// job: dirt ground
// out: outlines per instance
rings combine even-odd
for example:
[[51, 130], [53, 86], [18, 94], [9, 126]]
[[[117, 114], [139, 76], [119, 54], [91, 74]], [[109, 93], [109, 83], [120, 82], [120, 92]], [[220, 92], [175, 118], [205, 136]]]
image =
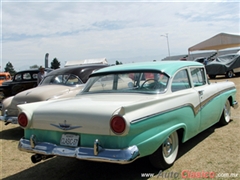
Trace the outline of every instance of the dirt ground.
[[[10, 125], [6, 126], [2, 123], [0, 123], [0, 179], [9, 180], [23, 179], [26, 180], [39, 180], [56, 179], [60, 180], [71, 179], [96, 179], [100, 180], [115, 179], [131, 180], [144, 179], [199, 179], [205, 175], [219, 179], [240, 179], [240, 136], [239, 132], [240, 128], [240, 106], [237, 110], [232, 109], [232, 120], [227, 126], [221, 127], [215, 125], [206, 130], [187, 142], [181, 145], [178, 158], [172, 167], [162, 172], [160, 170], [152, 168], [147, 159], [146, 158], [140, 159], [130, 164], [126, 165], [111, 164], [77, 160], [72, 158], [56, 157], [34, 164], [31, 162], [30, 158], [32, 154], [19, 151], [17, 147], [19, 139], [23, 136], [23, 130], [16, 125]], [[211, 80], [211, 82], [225, 81], [227, 80], [235, 82], [238, 91], [237, 94], [237, 100], [240, 104], [240, 77], [236, 77], [229, 79], [220, 77], [215, 80]]]

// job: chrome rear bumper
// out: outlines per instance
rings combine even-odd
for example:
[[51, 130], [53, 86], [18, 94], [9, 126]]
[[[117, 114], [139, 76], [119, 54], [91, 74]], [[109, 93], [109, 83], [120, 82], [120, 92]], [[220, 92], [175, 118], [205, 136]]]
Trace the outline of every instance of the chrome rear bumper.
[[122, 164], [126, 164], [131, 162], [137, 159], [139, 155], [139, 151], [136, 145], [132, 146], [125, 149], [106, 149], [102, 148], [97, 139], [94, 143], [93, 148], [83, 147], [71, 147], [59, 146], [55, 144], [44, 142], [37, 142], [35, 141], [36, 137], [31, 137], [31, 139], [29, 140], [23, 138], [19, 140], [18, 148], [21, 152], [22, 151], [39, 154], [48, 156], [50, 155], [70, 157], [76, 158], [82, 160], [87, 160], [105, 162], [115, 163]]
[[6, 112], [2, 112], [3, 114], [4, 115], [0, 116], [0, 121], [1, 121], [5, 122], [5, 126], [6, 125], [10, 123], [14, 124], [18, 124], [18, 117], [16, 116], [8, 116], [7, 110], [4, 111]]

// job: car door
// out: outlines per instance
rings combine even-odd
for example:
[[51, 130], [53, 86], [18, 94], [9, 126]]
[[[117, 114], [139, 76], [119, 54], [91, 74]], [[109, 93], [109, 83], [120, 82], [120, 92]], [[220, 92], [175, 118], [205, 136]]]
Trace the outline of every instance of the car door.
[[217, 96], [215, 96], [217, 89], [213, 88], [215, 87], [208, 83], [208, 82], [204, 68], [200, 68], [198, 67], [196, 68], [190, 68], [193, 87], [198, 93], [199, 94], [200, 106], [199, 110], [200, 116], [200, 124], [199, 131], [203, 131], [205, 129], [216, 123], [219, 119], [219, 114], [221, 114], [222, 109], [219, 109], [219, 105], [217, 104], [221, 103], [221, 99]]
[[192, 112], [189, 111], [187, 115], [186, 114], [182, 114], [183, 117], [187, 117], [184, 122], [185, 122], [188, 130], [186, 132], [186, 137], [192, 137], [199, 133], [200, 121], [199, 109], [200, 105], [199, 94], [194, 88], [192, 88], [190, 76], [187, 68], [185, 68], [180, 70], [173, 76], [173, 79], [171, 85], [171, 90], [173, 94], [175, 103], [173, 103], [173, 107], [181, 107], [190, 106], [188, 107], [192, 109]]

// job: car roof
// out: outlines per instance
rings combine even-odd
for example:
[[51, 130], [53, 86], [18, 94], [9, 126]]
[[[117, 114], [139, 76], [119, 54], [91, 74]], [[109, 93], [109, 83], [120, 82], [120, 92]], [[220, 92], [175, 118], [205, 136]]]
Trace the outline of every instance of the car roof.
[[54, 70], [48, 73], [47, 76], [53, 76], [63, 74], [72, 74], [76, 75], [85, 83], [89, 77], [89, 76], [95, 69], [97, 70], [106, 67], [110, 66], [107, 64], [88, 64], [86, 65], [80, 65], [64, 67], [59, 69]]
[[0, 72], [1, 75], [10, 75], [10, 73], [8, 72]]
[[39, 72], [39, 69], [30, 69], [26, 70], [22, 70], [15, 73], [17, 74], [18, 73], [31, 72]]
[[169, 75], [170, 76], [172, 76], [177, 70], [185, 67], [194, 66], [204, 67], [201, 63], [192, 61], [159, 61], [157, 62], [148, 62], [132, 63], [119, 65], [107, 67], [108, 68], [101, 69], [96, 72], [93, 73], [92, 76], [102, 73], [120, 72], [127, 71], [147, 70], [151, 70], [160, 71]]
[[81, 69], [94, 68], [98, 68], [98, 67], [100, 68], [110, 66], [105, 64], [104, 65], [102, 64], [90, 64], [92, 65], [87, 64], [89, 65], [70, 66], [57, 69], [54, 70], [48, 73], [48, 75], [62, 74], [66, 73], [70, 73], [76, 71], [83, 70]]

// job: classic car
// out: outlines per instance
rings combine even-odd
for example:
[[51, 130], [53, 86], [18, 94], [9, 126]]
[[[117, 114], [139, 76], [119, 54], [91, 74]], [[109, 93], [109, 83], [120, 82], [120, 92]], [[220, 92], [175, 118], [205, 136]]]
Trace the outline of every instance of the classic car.
[[240, 54], [226, 54], [228, 55], [223, 55], [218, 57], [213, 61], [209, 63], [206, 66], [207, 73], [211, 79], [213, 79], [218, 75], [225, 75], [225, 77], [230, 78], [231, 78], [238, 73], [240, 73]]
[[103, 65], [95, 64], [87, 64], [89, 65], [71, 66], [57, 69], [47, 74], [37, 87], [26, 90], [19, 93], [14, 96], [9, 97], [3, 100], [2, 105], [2, 116], [0, 116], [0, 121], [4, 121], [6, 126], [8, 123], [17, 124], [17, 120], [18, 112], [17, 105], [29, 103], [34, 102], [50, 100], [70, 97], [74, 96], [81, 90], [88, 79], [90, 74], [94, 71], [108, 66], [107, 64]]
[[193, 60], [196, 62], [198, 62], [203, 64], [206, 65], [208, 64], [208, 59], [204, 57], [198, 57]]
[[31, 160], [35, 163], [53, 156], [61, 156], [70, 157], [85, 160], [124, 164], [129, 163], [139, 158], [148, 156], [150, 161], [154, 167], [162, 169], [169, 168], [175, 162], [178, 152], [180, 142], [185, 142], [207, 128], [217, 123], [224, 125], [229, 123], [231, 116], [231, 108], [237, 108], [238, 104], [236, 100], [236, 88], [233, 82], [210, 83], [207, 78], [205, 68], [203, 64], [197, 62], [187, 61], [161, 61], [159, 62], [151, 62], [127, 64], [109, 67], [101, 69], [91, 74], [89, 79], [82, 91], [75, 97], [67, 99], [62, 99], [54, 101], [44, 101], [36, 103], [18, 105], [19, 110], [18, 121], [19, 125], [24, 129], [24, 137], [21, 138], [18, 145], [19, 150], [32, 153]]
[[[2, 83], [2, 84], [0, 87], [0, 101], [1, 101], [5, 98], [15, 95], [20, 92], [37, 86], [37, 75], [39, 71], [38, 69], [29, 69], [31, 70], [26, 70], [20, 71], [18, 72], [14, 75], [12, 80], [8, 80]], [[50, 72], [52, 70], [47, 68], [45, 70], [46, 72]]]
[[9, 72], [0, 72], [0, 85], [2, 85], [2, 83], [8, 80], [11, 80], [11, 76]]

